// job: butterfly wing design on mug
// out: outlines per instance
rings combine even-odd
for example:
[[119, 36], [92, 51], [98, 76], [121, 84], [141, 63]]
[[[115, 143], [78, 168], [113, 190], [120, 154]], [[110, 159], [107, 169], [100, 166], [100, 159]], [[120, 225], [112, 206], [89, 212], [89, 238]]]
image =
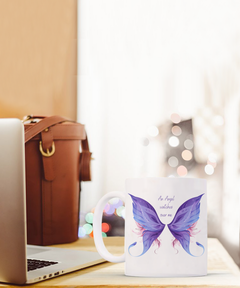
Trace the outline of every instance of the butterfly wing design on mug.
[[[140, 235], [143, 239], [143, 253], [134, 257], [139, 257], [146, 253], [154, 242], [155, 241], [160, 247], [160, 242], [157, 238], [161, 235], [166, 225], [162, 223], [152, 205], [145, 200], [141, 198], [128, 194], [131, 196], [133, 203], [133, 217], [140, 231]], [[175, 238], [180, 243], [183, 248], [189, 255], [194, 256], [189, 249], [190, 242], [190, 238], [194, 235], [193, 231], [199, 218], [200, 212], [200, 200], [204, 194], [195, 197], [190, 199], [183, 203], [178, 209], [171, 223], [167, 225], [170, 231]], [[128, 248], [129, 254], [133, 256], [130, 251], [131, 248], [137, 244], [137, 242], [133, 242]], [[205, 249], [203, 245], [197, 242], [195, 243], [204, 249], [200, 256], [204, 254]]]
[[[189, 249], [190, 241], [190, 237], [193, 236], [193, 230], [199, 218], [200, 212], [200, 201], [202, 197], [205, 194], [203, 194], [196, 197], [190, 199], [183, 203], [178, 209], [173, 220], [169, 225], [168, 223], [168, 227], [170, 231], [177, 241], [179, 241], [184, 250], [191, 256], [195, 256], [196, 255], [192, 255]], [[200, 256], [204, 253], [205, 249], [203, 245], [197, 242], [196, 243], [197, 245], [203, 248], [203, 252]]]
[[[165, 225], [160, 220], [155, 210], [152, 205], [145, 200], [141, 198], [128, 194], [131, 196], [133, 203], [133, 217], [137, 224], [141, 232], [141, 235], [143, 239], [143, 252], [139, 255], [135, 256], [137, 257], [141, 256], [147, 252], [155, 240], [157, 243], [159, 247], [160, 245], [160, 241], [156, 239], [160, 236], [160, 235], [164, 229]], [[137, 242], [133, 242], [128, 248], [129, 254], [133, 256], [130, 251], [131, 248], [137, 244]]]

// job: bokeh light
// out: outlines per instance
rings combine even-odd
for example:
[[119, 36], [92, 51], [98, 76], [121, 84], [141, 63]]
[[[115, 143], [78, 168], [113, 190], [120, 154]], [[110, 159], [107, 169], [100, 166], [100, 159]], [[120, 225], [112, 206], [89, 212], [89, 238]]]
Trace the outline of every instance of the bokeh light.
[[125, 218], [125, 207], [123, 206], [119, 207], [118, 207], [116, 211], [117, 215], [120, 217]]
[[125, 215], [126, 209], [123, 209], [122, 212], [122, 218], [125, 219]]
[[92, 225], [87, 223], [88, 224], [84, 224], [83, 227], [84, 231], [85, 229], [86, 234], [90, 234], [93, 230], [93, 226]]
[[109, 203], [114, 205], [118, 203], [119, 202], [119, 198], [113, 198], [109, 200]]
[[155, 126], [151, 126], [150, 127], [149, 126], [147, 130], [148, 134], [152, 137], [156, 137], [159, 133], [159, 129]]
[[[112, 218], [110, 217], [120, 217], [124, 219], [125, 219], [125, 208], [124, 203], [120, 198], [116, 197], [111, 199], [110, 199], [104, 208], [104, 213], [102, 227], [102, 237], [107, 237], [108, 235], [112, 235], [112, 227], [110, 223], [112, 223]], [[93, 208], [90, 212], [85, 215], [85, 219], [86, 223], [82, 226], [80, 226], [78, 232], [78, 236], [81, 238], [85, 237], [89, 237], [93, 238], [94, 237], [93, 232], [93, 225], [94, 212], [95, 208]]]
[[103, 211], [104, 211], [105, 214], [108, 210], [109, 212], [110, 206], [110, 204], [108, 202], [105, 206]]
[[206, 174], [208, 175], [212, 175], [214, 172], [214, 167], [211, 165], [207, 164], [204, 169]]
[[110, 225], [107, 223], [102, 223], [102, 232], [103, 232], [107, 233], [110, 229]]
[[109, 204], [108, 202], [105, 206], [104, 211], [104, 213], [108, 215], [112, 215], [115, 211], [115, 207], [114, 206]]
[[190, 161], [192, 158], [192, 153], [188, 150], [184, 150], [182, 153], [182, 158], [186, 161]]
[[168, 162], [169, 166], [175, 168], [173, 167], [177, 167], [179, 162], [177, 158], [178, 157], [172, 156], [168, 159]]
[[121, 206], [123, 205], [123, 203], [121, 199], [117, 198], [114, 198], [110, 200], [109, 203], [111, 205], [116, 209]]
[[93, 222], [93, 216], [94, 214], [90, 212], [86, 214], [85, 218], [86, 222], [92, 224]]
[[187, 175], [188, 171], [186, 167], [182, 165], [178, 167], [177, 170], [177, 174], [182, 177]]
[[78, 235], [81, 239], [82, 238], [86, 236], [86, 232], [84, 228], [83, 227], [79, 227], [78, 231]]
[[187, 138], [184, 142], [184, 147], [187, 149], [191, 150], [193, 148], [194, 144], [192, 140], [188, 139]]
[[171, 130], [173, 135], [178, 136], [180, 136], [182, 132], [182, 130], [179, 126], [175, 125], [176, 126], [173, 126]]
[[177, 147], [179, 144], [179, 139], [175, 136], [171, 136], [168, 141], [169, 145], [172, 147]]
[[176, 113], [172, 113], [174, 114], [171, 114], [170, 118], [172, 122], [177, 124], [181, 121], [181, 117]]

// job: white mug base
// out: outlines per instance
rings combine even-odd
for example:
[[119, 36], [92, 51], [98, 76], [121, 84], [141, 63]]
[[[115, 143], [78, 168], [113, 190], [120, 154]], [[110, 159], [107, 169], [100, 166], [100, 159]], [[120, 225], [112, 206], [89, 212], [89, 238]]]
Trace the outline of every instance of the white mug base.
[[148, 275], [149, 274], [145, 275], [140, 275], [137, 273], [133, 275], [131, 274], [129, 274], [125, 272], [125, 276], [131, 277], [135, 277], [150, 278], [176, 278], [193, 277], [203, 277], [207, 275], [207, 270], [206, 273], [200, 274], [173, 274], [175, 275], [171, 274], [158, 274], [160, 275], [156, 274]]

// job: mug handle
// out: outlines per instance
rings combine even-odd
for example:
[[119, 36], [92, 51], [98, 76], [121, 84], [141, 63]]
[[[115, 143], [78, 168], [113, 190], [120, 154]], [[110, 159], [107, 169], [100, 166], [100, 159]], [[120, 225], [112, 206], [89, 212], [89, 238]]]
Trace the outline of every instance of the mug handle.
[[125, 202], [125, 196], [123, 192], [114, 191], [108, 193], [101, 198], [96, 207], [94, 212], [93, 223], [93, 232], [95, 245], [99, 254], [101, 255], [101, 257], [110, 262], [118, 263], [120, 262], [124, 262], [125, 260], [125, 252], [123, 255], [119, 256], [115, 256], [110, 253], [106, 248], [103, 241], [102, 234], [102, 217], [104, 208], [108, 201], [115, 197], [119, 198], [123, 201]]

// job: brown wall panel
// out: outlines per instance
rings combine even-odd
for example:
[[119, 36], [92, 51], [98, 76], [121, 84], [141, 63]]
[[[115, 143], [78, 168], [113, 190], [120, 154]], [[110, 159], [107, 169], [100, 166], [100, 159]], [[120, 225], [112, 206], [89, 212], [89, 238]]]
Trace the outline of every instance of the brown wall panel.
[[77, 0], [0, 0], [0, 117], [16, 117], [20, 118], [24, 115], [30, 114], [51, 115], [56, 114], [76, 119], [77, 85]]

